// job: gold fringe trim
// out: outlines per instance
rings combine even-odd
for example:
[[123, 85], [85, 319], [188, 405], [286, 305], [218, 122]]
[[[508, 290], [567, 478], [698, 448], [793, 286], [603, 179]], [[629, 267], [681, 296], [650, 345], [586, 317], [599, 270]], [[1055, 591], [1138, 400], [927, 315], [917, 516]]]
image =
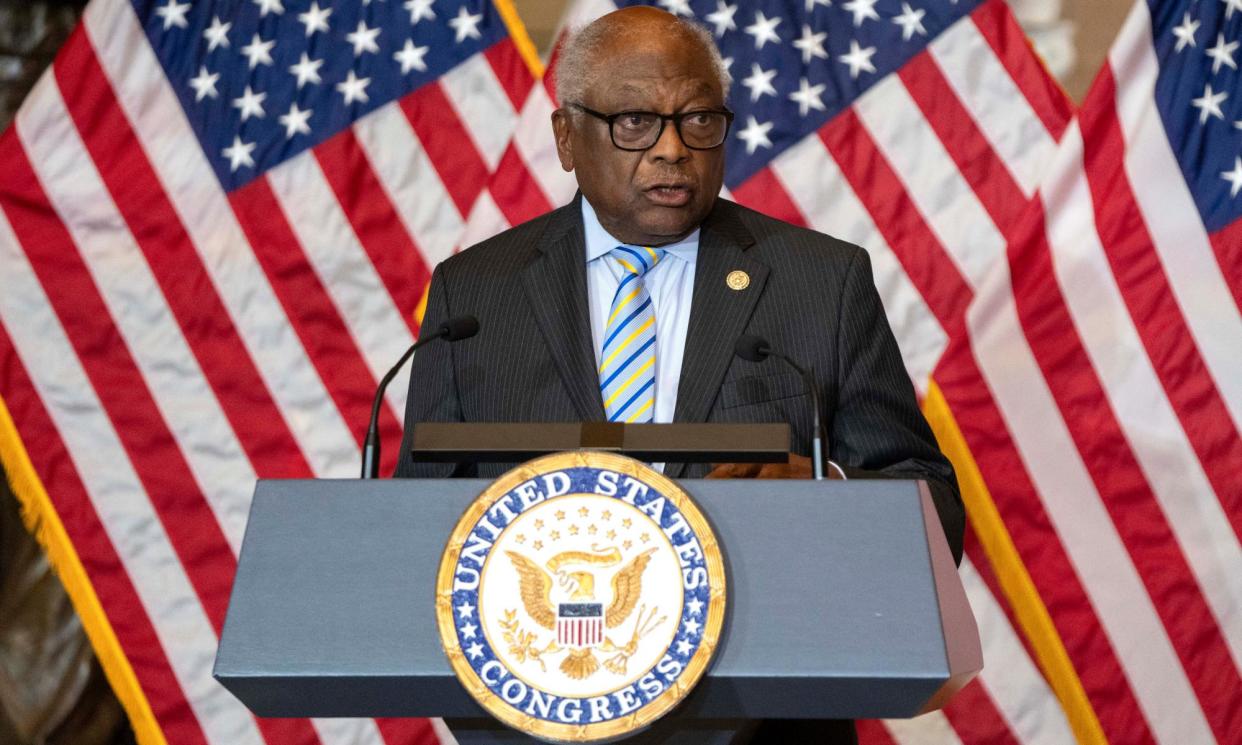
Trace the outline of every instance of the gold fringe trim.
[[968, 516], [1023, 632], [1030, 641], [1039, 664], [1064, 710], [1079, 744], [1107, 743], [1106, 737], [1047, 609], [1043, 603], [1003, 521], [942, 391], [932, 380], [923, 404], [924, 413], [943, 451], [954, 465]]
[[424, 287], [419, 301], [412, 314], [412, 319], [420, 328], [421, 334], [421, 327], [425, 314], [427, 306], [430, 286], [430, 281]]
[[63, 585], [77, 613], [112, 688], [126, 712], [140, 745], [168, 745], [147, 699], [104, 611], [78, 555], [42, 483], [38, 477], [4, 401], [0, 397], [0, 459], [19, 504], [24, 524], [46, 553], [51, 566]]
[[544, 75], [544, 66], [520, 16], [512, 0], [493, 0], [494, 5], [500, 14], [519, 53], [535, 80], [539, 81]]

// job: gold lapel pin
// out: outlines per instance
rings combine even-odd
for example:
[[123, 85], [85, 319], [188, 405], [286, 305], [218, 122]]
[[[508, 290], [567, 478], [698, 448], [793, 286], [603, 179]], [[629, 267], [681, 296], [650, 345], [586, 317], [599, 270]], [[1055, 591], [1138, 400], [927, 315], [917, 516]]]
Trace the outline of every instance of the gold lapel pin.
[[735, 291], [740, 291], [746, 289], [750, 283], [750, 277], [745, 271], [739, 270], [734, 270], [729, 273], [726, 278], [726, 283], [729, 288]]

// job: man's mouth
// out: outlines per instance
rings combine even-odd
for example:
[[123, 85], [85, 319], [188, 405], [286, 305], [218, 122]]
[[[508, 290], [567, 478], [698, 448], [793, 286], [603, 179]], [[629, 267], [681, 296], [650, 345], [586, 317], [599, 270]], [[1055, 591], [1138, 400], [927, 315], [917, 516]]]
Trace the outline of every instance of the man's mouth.
[[650, 201], [660, 206], [673, 207], [685, 206], [690, 200], [692, 193], [688, 185], [676, 183], [659, 183], [645, 189], [644, 192]]

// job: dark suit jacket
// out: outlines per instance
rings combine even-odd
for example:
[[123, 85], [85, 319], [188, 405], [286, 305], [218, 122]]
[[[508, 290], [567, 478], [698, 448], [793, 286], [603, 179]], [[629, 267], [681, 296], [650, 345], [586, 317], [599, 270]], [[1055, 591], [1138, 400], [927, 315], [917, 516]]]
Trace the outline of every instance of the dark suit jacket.
[[[795, 453], [810, 455], [811, 417], [801, 378], [776, 358], [756, 364], [734, 357], [734, 341], [745, 332], [762, 336], [802, 364], [813, 366], [824, 411], [830, 457], [852, 474], [927, 480], [954, 556], [960, 560], [965, 515], [952, 468], [939, 450], [920, 410], [873, 282], [866, 251], [825, 235], [773, 219], [720, 198], [702, 226], [689, 325], [675, 413], [678, 422], [789, 422]], [[588, 311], [584, 234], [579, 197], [569, 205], [504, 232], [441, 263], [433, 274], [423, 327], [434, 328], [452, 315], [474, 314], [481, 324], [478, 336], [460, 342], [428, 345], [414, 357], [398, 476], [468, 475], [470, 468], [413, 463], [409, 456], [411, 424], [423, 421], [523, 422], [528, 421], [604, 421]], [[708, 466], [671, 463], [665, 472], [674, 478], [703, 476]], [[724, 278], [735, 269], [748, 273], [751, 283], [743, 290], [731, 290]], [[477, 476], [497, 477], [513, 464], [480, 464]]]

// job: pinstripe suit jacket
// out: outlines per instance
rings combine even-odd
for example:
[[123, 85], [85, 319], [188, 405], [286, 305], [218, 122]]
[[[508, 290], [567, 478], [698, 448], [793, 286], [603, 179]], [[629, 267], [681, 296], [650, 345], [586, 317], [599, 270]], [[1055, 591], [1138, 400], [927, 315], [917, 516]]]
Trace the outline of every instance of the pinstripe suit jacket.
[[[811, 447], [811, 416], [801, 377], [773, 358], [755, 364], [734, 357], [733, 344], [742, 333], [756, 333], [816, 372], [829, 440], [829, 456], [851, 473], [927, 480], [953, 553], [960, 558], [965, 516], [952, 468], [940, 452], [920, 411], [874, 285], [866, 252], [855, 246], [762, 215], [720, 198], [702, 226], [688, 333], [674, 419], [680, 422], [789, 422], [795, 452], [808, 455]], [[601, 421], [605, 419], [591, 338], [586, 283], [585, 243], [579, 196], [569, 205], [504, 232], [441, 263], [432, 276], [424, 325], [433, 329], [452, 315], [474, 314], [481, 326], [475, 337], [454, 344], [431, 344], [414, 357], [398, 476], [474, 475], [473, 468], [413, 463], [409, 456], [411, 424], [426, 421], [526, 422]], [[702, 477], [708, 466], [672, 463], [665, 470], [671, 477]], [[736, 292], [726, 285], [725, 276], [738, 269], [750, 276], [749, 287]], [[479, 464], [476, 475], [495, 478], [513, 464]]]

